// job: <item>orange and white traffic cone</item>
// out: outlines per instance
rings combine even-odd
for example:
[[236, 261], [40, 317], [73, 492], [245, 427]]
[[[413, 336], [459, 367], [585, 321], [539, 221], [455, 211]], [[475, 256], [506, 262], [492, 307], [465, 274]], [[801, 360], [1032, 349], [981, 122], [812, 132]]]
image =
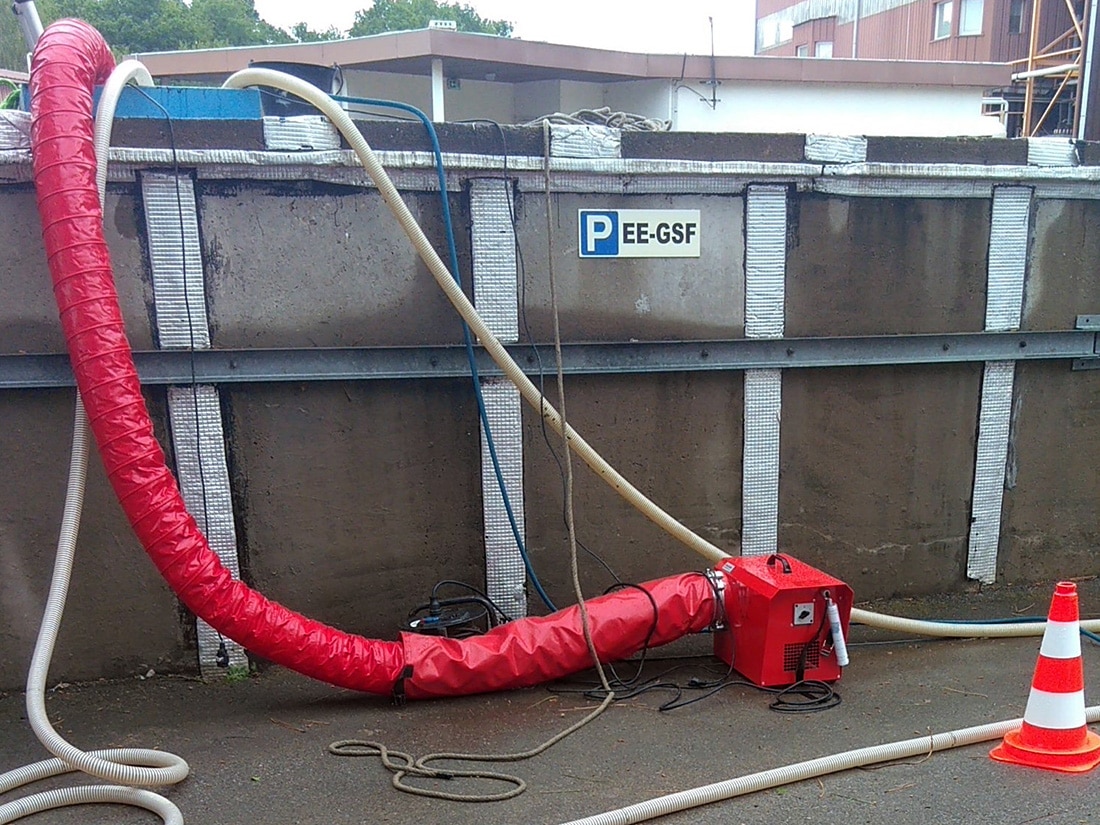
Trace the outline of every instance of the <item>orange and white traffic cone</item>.
[[1067, 772], [1085, 772], [1100, 764], [1100, 737], [1086, 727], [1083, 669], [1081, 652], [1078, 599], [1074, 582], [1059, 582], [1054, 593], [1022, 726], [1006, 734], [1001, 745], [991, 751], [991, 757], [998, 761]]

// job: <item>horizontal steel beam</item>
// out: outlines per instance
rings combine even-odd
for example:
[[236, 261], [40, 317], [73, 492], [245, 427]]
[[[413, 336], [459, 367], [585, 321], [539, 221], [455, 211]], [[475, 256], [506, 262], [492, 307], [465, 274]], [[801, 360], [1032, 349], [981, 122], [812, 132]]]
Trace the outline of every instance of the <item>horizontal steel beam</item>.
[[[773, 339], [748, 339], [678, 342], [587, 343], [563, 345], [564, 372], [571, 374], [623, 374], [760, 369], [789, 369], [1024, 360], [1091, 359], [1097, 358], [1097, 332], [1077, 329], [1073, 331]], [[166, 350], [134, 353], [141, 381], [147, 385], [257, 383], [350, 380], [394, 380], [461, 377], [469, 374], [465, 350], [459, 346], [206, 350], [198, 351]], [[58, 354], [0, 354], [0, 389], [66, 387], [74, 384], [67, 356]], [[553, 347], [516, 344], [507, 349], [528, 375], [554, 371]], [[479, 373], [488, 376], [502, 373], [481, 348], [476, 350]]]

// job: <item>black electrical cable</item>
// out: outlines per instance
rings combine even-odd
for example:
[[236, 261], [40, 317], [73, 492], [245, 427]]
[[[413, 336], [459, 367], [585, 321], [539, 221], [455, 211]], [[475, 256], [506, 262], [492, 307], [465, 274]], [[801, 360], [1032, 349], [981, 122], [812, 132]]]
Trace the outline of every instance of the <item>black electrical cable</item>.
[[[416, 632], [429, 633], [434, 630], [453, 631], [461, 631], [461, 633], [449, 632], [445, 635], [463, 637], [477, 635], [492, 629], [498, 625], [494, 607], [488, 599], [473, 595], [441, 599], [433, 598], [430, 602], [419, 605], [408, 612], [407, 627]], [[446, 608], [470, 606], [475, 604], [481, 608], [481, 614], [474, 614], [443, 616]], [[487, 626], [484, 631], [480, 631], [471, 624], [484, 616]]]
[[[635, 673], [631, 678], [623, 679], [615, 670], [613, 664], [609, 663], [608, 668], [613, 677], [612, 685], [617, 699], [628, 699], [654, 690], [663, 689], [679, 691], [681, 686], [673, 682], [662, 682], [663, 677], [683, 667], [677, 666], [639, 684], [645, 666], [652, 639], [658, 626], [659, 618], [659, 608], [651, 594], [640, 585], [620, 582], [611, 586], [604, 591], [605, 595], [616, 590], [626, 588], [635, 588], [646, 594], [650, 601], [653, 611], [653, 621], [639, 654]], [[708, 583], [714, 595], [716, 608], [716, 624], [721, 624], [724, 619], [724, 608], [722, 592], [716, 580], [705, 572], [693, 571], [694, 575], [702, 576]], [[607, 696], [601, 685], [574, 690], [562, 690], [558, 692], [578, 692], [591, 699], [601, 699]], [[710, 687], [718, 684], [732, 673], [732, 667], [728, 673], [719, 679], [707, 682], [694, 679], [689, 684], [693, 687]]]
[[[344, 104], [346, 112], [361, 114], [382, 120], [407, 122], [411, 124], [420, 122], [414, 117], [409, 117], [399, 114], [377, 111], [373, 108], [361, 105]], [[281, 102], [286, 100], [283, 96], [278, 93], [263, 87], [255, 87], [258, 92], [262, 95], [276, 100]]]
[[[782, 687], [765, 687], [734, 676], [735, 670], [732, 660], [723, 676], [716, 679], [701, 679], [693, 676], [686, 684], [665, 680], [668, 675], [687, 666], [678, 665], [639, 683], [652, 631], [641, 651], [638, 669], [633, 678], [626, 680], [617, 679], [613, 685], [616, 701], [634, 698], [651, 692], [666, 691], [674, 694], [672, 698], [658, 706], [658, 711], [667, 712], [691, 705], [711, 697], [728, 687], [744, 687], [773, 696], [768, 709], [778, 713], [804, 713], [825, 711], [841, 704], [842, 697], [829, 683], [803, 679], [810, 651], [820, 643], [826, 624], [824, 616], [813, 637], [804, 644], [796, 667], [794, 684]], [[607, 695], [599, 685], [589, 684], [574, 688], [564, 687], [549, 688], [550, 692], [564, 694], [580, 694], [589, 699], [602, 699]], [[718, 611], [724, 608], [723, 594], [716, 580], [708, 572], [695, 572], [707, 579], [713, 590]], [[716, 625], [724, 624], [726, 619], [722, 612], [716, 615]], [[689, 691], [705, 691], [684, 700], [684, 694]], [[655, 621], [653, 627], [655, 631], [657, 606], [654, 601]], [[639, 585], [624, 585], [643, 589]]]
[[[620, 689], [628, 690], [632, 688], [641, 676], [645, 666], [648, 651], [659, 622], [659, 608], [654, 598], [650, 592], [640, 585], [629, 583], [618, 582], [605, 589], [604, 595], [624, 589], [634, 589], [643, 593], [649, 601], [653, 612], [653, 618], [636, 662], [636, 667], [634, 675], [628, 679], [621, 678], [612, 664], [608, 663], [607, 668], [613, 678], [609, 682], [618, 698]], [[605, 698], [601, 694], [592, 698]]]
[[478, 588], [467, 583], [455, 580], [449, 580], [445, 579], [438, 582], [432, 587], [431, 596], [433, 600], [437, 598], [439, 589], [444, 586], [450, 586], [463, 588], [479, 597], [505, 622], [511, 622], [513, 619], [494, 602], [485, 592]]

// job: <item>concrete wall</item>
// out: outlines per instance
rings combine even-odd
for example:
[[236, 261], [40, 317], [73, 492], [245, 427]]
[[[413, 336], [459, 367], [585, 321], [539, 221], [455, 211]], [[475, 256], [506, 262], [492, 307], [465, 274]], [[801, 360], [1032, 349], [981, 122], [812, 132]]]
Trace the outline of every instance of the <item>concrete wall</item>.
[[[965, 568], [981, 371], [978, 364], [785, 372], [783, 381], [784, 409], [781, 443], [780, 545], [850, 581], [859, 592], [935, 592], [950, 588]], [[990, 213], [988, 201], [978, 200], [848, 198], [805, 195], [792, 208], [787, 278], [787, 336], [924, 334], [983, 330]]]
[[[73, 583], [54, 666], [55, 680], [143, 672], [151, 667], [175, 670], [193, 668], [193, 624], [180, 614], [172, 594], [144, 555], [107, 483], [98, 460], [92, 458]], [[62, 512], [72, 433], [75, 394], [70, 389], [0, 391], [0, 574], [0, 687], [18, 686], [25, 676], [45, 601]], [[33, 189], [27, 185], [0, 186], [0, 287], [8, 298], [0, 302], [0, 353], [65, 351], [41, 242]], [[151, 349], [151, 282], [146, 268], [140, 205], [132, 188], [112, 187], [107, 196], [105, 234], [114, 264], [122, 307], [134, 347]], [[147, 396], [163, 442], [163, 393], [153, 390]]]
[[[214, 340], [222, 347], [307, 347], [462, 343], [460, 321], [403, 235], [388, 231], [393, 220], [378, 193], [353, 187], [284, 183], [257, 186], [232, 182], [213, 182], [199, 186], [198, 205], [203, 221], [204, 254], [209, 281], [209, 309]], [[440, 203], [436, 193], [410, 193], [404, 198], [438, 249], [445, 249]], [[468, 209], [457, 195], [452, 206], [458, 222], [460, 265], [470, 280]]]
[[[551, 338], [549, 262], [553, 262], [563, 337], [572, 342], [739, 339], [745, 335], [745, 186], [763, 179], [788, 180], [784, 333], [789, 337], [980, 332], [984, 327], [991, 221], [990, 195], [904, 192], [895, 184], [858, 197], [820, 192], [836, 177], [797, 178], [759, 162], [798, 162], [790, 139], [652, 134], [622, 145], [642, 159], [598, 162], [562, 177], [549, 202], [553, 232], [547, 237], [538, 130], [515, 130], [516, 228], [524, 263], [522, 340]], [[442, 577], [485, 583], [478, 419], [467, 379], [396, 381], [237, 384], [222, 386], [223, 416], [243, 577], [265, 593], [309, 615], [370, 636], [392, 638], [406, 614]], [[779, 486], [779, 546], [850, 581], [860, 598], [964, 589], [982, 369], [981, 363], [790, 370], [784, 371]], [[213, 339], [216, 347], [320, 347], [458, 344], [462, 336], [455, 318], [373, 189], [317, 167], [286, 170], [287, 180], [252, 180], [239, 166], [228, 181], [200, 166], [196, 192]], [[741, 371], [570, 376], [567, 380], [568, 414], [573, 425], [637, 486], [689, 527], [732, 554], [741, 546], [745, 398]], [[1100, 460], [1100, 371], [1073, 372], [1065, 361], [1019, 363], [998, 569], [999, 580], [1014, 581], [1098, 573], [1094, 469]], [[194, 626], [146, 561], [95, 464], [91, 477], [74, 590], [54, 679], [133, 675], [148, 667], [195, 670]], [[23, 678], [44, 596], [61, 507], [73, 399], [71, 389], [0, 391], [0, 688], [16, 687]], [[1094, 283], [1100, 256], [1100, 206], [1094, 198], [1046, 194], [1033, 200], [1024, 327], [1035, 330], [1071, 330], [1076, 314], [1099, 312]], [[28, 183], [0, 184], [0, 284], [12, 299], [0, 303], [0, 352], [56, 352], [62, 350]], [[701, 561], [631, 510], [605, 485], [578, 465], [575, 496], [579, 537], [627, 582], [701, 567]], [[576, 251], [578, 208], [700, 208], [703, 253], [699, 259], [580, 260]], [[556, 600], [571, 601], [556, 438], [525, 408], [522, 423], [527, 539], [535, 565]], [[114, 183], [107, 208], [107, 234], [134, 347], [153, 348], [150, 275], [140, 187]], [[1026, 180], [1020, 144], [1000, 142], [871, 143], [867, 153], [877, 161], [1005, 164]], [[437, 197], [421, 168], [399, 169], [404, 197], [438, 249], [445, 240]], [[469, 284], [472, 216], [464, 177], [484, 177], [485, 170], [452, 170], [459, 256]], [[727, 164], [708, 175], [646, 178], [646, 157]], [[497, 135], [448, 127], [445, 153], [496, 145]], [[582, 552], [581, 569], [589, 593], [611, 584], [601, 565]], [[146, 395], [170, 459], [162, 389]], [[22, 165], [8, 162], [0, 180], [20, 180]], [[753, 171], [738, 177], [728, 166], [743, 159]]]
[[[1100, 371], [1071, 371], [1057, 363], [1017, 365], [1017, 395], [1001, 542], [1006, 578], [1016, 580], [1077, 575], [1076, 570], [1089, 569], [1095, 572], [1100, 531], [1097, 509], [1096, 467], [1100, 466]], [[1069, 328], [1078, 314], [1100, 311], [1092, 256], [1100, 252], [1100, 204], [1094, 201], [1042, 200], [1033, 224], [1033, 245], [1023, 326], [1036, 330]]]
[[[650, 341], [741, 337], [744, 329], [743, 240], [743, 198], [719, 196], [618, 196], [559, 194], [552, 199], [553, 255], [562, 335], [569, 340]], [[702, 207], [701, 232], [707, 248], [702, 260], [646, 258], [607, 260], [578, 258], [578, 210], [584, 208], [613, 209], [669, 209]], [[552, 340], [553, 332], [547, 259], [548, 251], [545, 197], [526, 193], [519, 201], [516, 215], [525, 261], [526, 321], [534, 341]]]

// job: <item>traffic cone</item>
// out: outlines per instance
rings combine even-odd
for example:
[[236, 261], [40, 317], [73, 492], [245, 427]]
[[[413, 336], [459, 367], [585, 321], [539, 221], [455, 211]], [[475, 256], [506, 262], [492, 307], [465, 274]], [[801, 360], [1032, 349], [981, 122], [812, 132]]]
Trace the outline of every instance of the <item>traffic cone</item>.
[[1100, 764], [1100, 737], [1086, 727], [1083, 669], [1081, 654], [1078, 599], [1074, 582], [1059, 582], [1054, 593], [1022, 726], [1006, 734], [1001, 745], [991, 751], [991, 757], [998, 761], [1067, 772], [1085, 772]]

